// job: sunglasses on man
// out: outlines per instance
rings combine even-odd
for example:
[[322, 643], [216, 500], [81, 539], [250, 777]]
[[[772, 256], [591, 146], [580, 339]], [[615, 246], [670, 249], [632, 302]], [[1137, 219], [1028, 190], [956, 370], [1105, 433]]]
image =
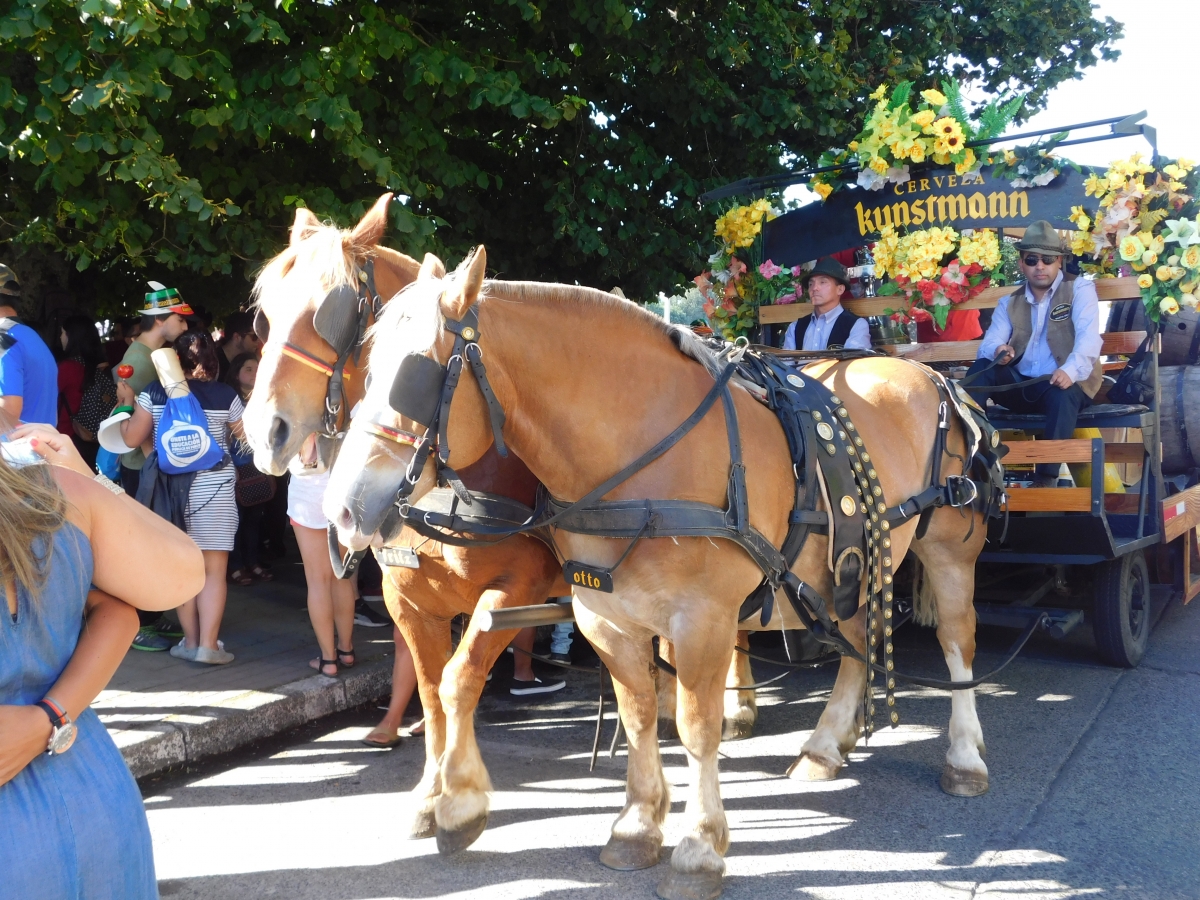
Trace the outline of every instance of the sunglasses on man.
[[1056, 262], [1062, 258], [1058, 256], [1052, 256], [1031, 254], [1023, 257], [1024, 264], [1029, 267], [1035, 267], [1039, 261], [1046, 266], [1051, 266]]

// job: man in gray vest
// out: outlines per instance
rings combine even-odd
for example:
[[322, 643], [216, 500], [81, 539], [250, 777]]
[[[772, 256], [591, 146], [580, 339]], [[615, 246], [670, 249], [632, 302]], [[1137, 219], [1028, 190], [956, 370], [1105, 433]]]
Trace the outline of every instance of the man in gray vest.
[[[1099, 360], [1101, 349], [1097, 294], [1093, 281], [1065, 275], [1062, 264], [1065, 251], [1061, 239], [1050, 223], [1044, 220], [1032, 223], [1017, 246], [1020, 255], [1019, 266], [1027, 282], [999, 301], [990, 326], [979, 349], [978, 358], [968, 373], [969, 391], [982, 406], [988, 397], [1012, 412], [1045, 414], [1044, 439], [1071, 439], [1080, 410], [1090, 404], [1101, 384], [1103, 372]], [[1034, 486], [1055, 486], [1059, 464], [1038, 464]], [[976, 387], [1015, 385], [1011, 391], [975, 392]], [[1037, 383], [1016, 386], [1031, 379]]]
[[850, 349], [871, 350], [868, 322], [841, 307], [841, 300], [850, 288], [845, 268], [835, 258], [827, 257], [818, 261], [811, 271], [802, 276], [801, 282], [814, 309], [813, 315], [802, 318], [792, 324], [786, 331], [782, 345], [783, 349], [816, 351]]

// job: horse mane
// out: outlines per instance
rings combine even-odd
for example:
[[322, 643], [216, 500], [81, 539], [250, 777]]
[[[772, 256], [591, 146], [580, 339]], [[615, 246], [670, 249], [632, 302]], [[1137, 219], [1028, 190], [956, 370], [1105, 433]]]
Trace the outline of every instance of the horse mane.
[[717, 353], [689, 328], [681, 325], [669, 323], [636, 303], [606, 292], [581, 286], [525, 282], [485, 281], [485, 296], [496, 296], [495, 291], [507, 295], [511, 293], [516, 297], [496, 297], [502, 299], [529, 300], [544, 304], [561, 302], [565, 297], [587, 308], [613, 311], [641, 327], [648, 327], [667, 338], [682, 354], [699, 363], [715, 378], [719, 376], [724, 366]]
[[354, 260], [374, 256], [389, 260], [401, 269], [406, 259], [413, 266], [418, 265], [399, 251], [380, 245], [366, 245], [356, 240], [352, 230], [339, 228], [331, 223], [327, 222], [312, 228], [304, 239], [296, 244], [290, 244], [268, 262], [259, 272], [252, 290], [252, 309], [260, 308], [264, 294], [298, 266], [305, 270], [307, 276], [329, 289], [345, 285], [358, 287], [360, 269]]

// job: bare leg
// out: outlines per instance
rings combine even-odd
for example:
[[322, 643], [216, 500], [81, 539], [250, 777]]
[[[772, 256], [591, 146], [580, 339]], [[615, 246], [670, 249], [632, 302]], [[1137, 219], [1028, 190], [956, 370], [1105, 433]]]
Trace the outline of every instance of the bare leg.
[[531, 626], [520, 630], [510, 644], [514, 647], [514, 679], [522, 681], [533, 681], [535, 677], [532, 667], [532, 659], [528, 654], [532, 653], [537, 630]]
[[216, 649], [227, 596], [226, 572], [229, 552], [223, 551], [204, 550], [205, 582], [199, 594], [178, 608], [178, 613], [185, 638], [185, 646], [192, 648], [200, 646], [210, 649]]
[[394, 741], [398, 736], [404, 712], [408, 705], [416, 686], [416, 674], [412, 655], [398, 627], [393, 626], [393, 634], [395, 649], [393, 668], [391, 697], [387, 711], [381, 720], [364, 739], [365, 742], [386, 745]]
[[335, 579], [328, 555], [326, 532], [299, 525], [293, 521], [294, 531], [302, 557], [307, 588], [307, 607], [320, 652], [320, 659], [331, 661], [322, 667], [317, 660], [310, 664], [326, 675], [337, 675], [336, 654], [337, 646], [335, 632], [335, 620], [338, 624], [336, 631], [341, 632], [344, 616], [343, 607], [348, 597], [350, 611], [349, 628], [353, 626], [353, 584], [347, 580], [338, 587], [335, 600]]

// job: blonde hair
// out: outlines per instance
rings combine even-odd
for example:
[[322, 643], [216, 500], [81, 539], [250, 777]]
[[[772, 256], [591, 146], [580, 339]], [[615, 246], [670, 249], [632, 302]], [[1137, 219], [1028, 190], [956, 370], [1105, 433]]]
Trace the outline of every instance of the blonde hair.
[[[53, 535], [64, 523], [66, 516], [66, 498], [53, 478], [48, 465], [35, 465], [17, 469], [0, 458], [0, 578], [4, 584], [16, 582], [36, 596], [45, 582], [47, 562], [51, 552], [50, 541]], [[40, 544], [42, 555], [36, 551]]]

